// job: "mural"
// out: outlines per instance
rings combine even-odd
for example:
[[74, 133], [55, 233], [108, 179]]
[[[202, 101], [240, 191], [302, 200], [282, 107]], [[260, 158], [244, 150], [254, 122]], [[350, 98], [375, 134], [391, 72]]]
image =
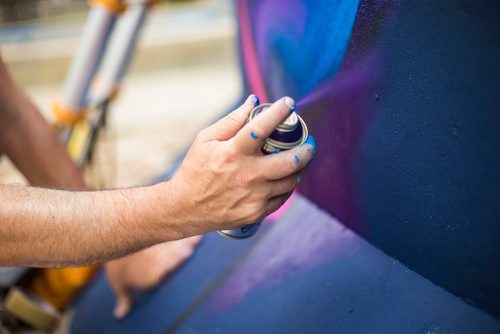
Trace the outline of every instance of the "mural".
[[[92, 313], [95, 323], [111, 329], [140, 329], [133, 319], [147, 319], [159, 327], [182, 332], [251, 332], [256, 329], [286, 332], [300, 328], [304, 332], [359, 328], [384, 330], [446, 333], [454, 330], [493, 332], [499, 329], [496, 317], [500, 316], [499, 224], [500, 208], [500, 140], [498, 107], [500, 103], [500, 4], [487, 1], [425, 1], [237, 0], [241, 62], [246, 94], [254, 92], [266, 103], [288, 94], [297, 100], [297, 109], [318, 141], [318, 153], [301, 185], [299, 194], [282, 217], [263, 226], [256, 237], [237, 242], [210, 235], [196, 258], [173, 279], [147, 299], [124, 324], [119, 325], [106, 318], [103, 307]], [[102, 279], [83, 300], [73, 328], [83, 332], [91, 303], [104, 294], [111, 294]], [[466, 304], [471, 304], [493, 316], [486, 327], [474, 327], [483, 313]], [[350, 229], [376, 247], [369, 246]]]
[[500, 154], [497, 148], [500, 116], [497, 111], [500, 100], [499, 67], [496, 60], [500, 56], [498, 19], [500, 15], [499, 5], [489, 2], [375, 1], [240, 1], [238, 6], [241, 34], [241, 49], [247, 89], [272, 100], [289, 93], [298, 99], [298, 109], [318, 140], [319, 153], [301, 189], [303, 193], [346, 225], [432, 281], [474, 304], [500, 316], [500, 293], [499, 268], [493, 264], [500, 254], [498, 218], [500, 214]]

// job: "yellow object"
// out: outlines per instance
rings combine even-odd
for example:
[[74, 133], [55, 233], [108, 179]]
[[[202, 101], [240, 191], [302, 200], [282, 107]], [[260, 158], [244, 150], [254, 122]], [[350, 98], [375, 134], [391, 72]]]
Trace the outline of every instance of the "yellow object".
[[[29, 284], [28, 288], [35, 296], [40, 298], [57, 308], [62, 309], [68, 306], [72, 301], [76, 295], [92, 278], [99, 268], [99, 266], [88, 266], [84, 267], [56, 269], [45, 269], [39, 270]], [[67, 150], [73, 159], [77, 159], [81, 153], [91, 130], [91, 126], [85, 116], [85, 110], [75, 110], [64, 106], [58, 101], [54, 101], [52, 106], [56, 121], [59, 124], [73, 127], [72, 133], [67, 146]], [[34, 325], [38, 328], [45, 329], [50, 328], [50, 317], [44, 319], [40, 314], [41, 310], [34, 310], [34, 306], [29, 306], [25, 299], [19, 298], [20, 294], [17, 290], [15, 293], [15, 304], [22, 304], [21, 309], [29, 309], [29, 316], [21, 312], [20, 318]], [[112, 13], [122, 13], [126, 10], [126, 6], [122, 1], [116, 0], [90, 0], [91, 5], [97, 5], [102, 6]]]
[[117, 0], [90, 0], [91, 5], [100, 5], [111, 11], [113, 13], [119, 13], [119, 14], [123, 13], [126, 9], [127, 8], [125, 4], [121, 1]]
[[67, 144], [67, 150], [74, 161], [79, 158], [84, 148], [86, 142], [91, 130], [91, 125], [86, 119], [82, 119], [77, 122], [74, 126], [72, 131], [71, 136]]
[[61, 318], [60, 312], [45, 301], [39, 299], [28, 292], [15, 287], [12, 287], [9, 291], [4, 302], [5, 309], [11, 314], [38, 329], [45, 330], [52, 330]]
[[55, 100], [52, 105], [52, 109], [56, 120], [56, 123], [70, 126], [74, 124], [80, 120], [84, 118], [85, 115], [84, 110], [73, 110], [69, 108], [65, 107], [57, 100]]
[[29, 289], [32, 293], [48, 302], [57, 308], [62, 309], [68, 306], [76, 295], [92, 278], [99, 268], [98, 266], [86, 266], [84, 267], [56, 269], [44, 269], [38, 272], [30, 284]]
[[[72, 301], [76, 295], [92, 278], [98, 269], [98, 266], [88, 266], [84, 267], [55, 269], [45, 269], [39, 270], [29, 284], [28, 289], [36, 296], [48, 302], [55, 307], [62, 309], [68, 306]], [[72, 158], [76, 159], [80, 156], [91, 130], [91, 125], [87, 119], [83, 118], [78, 118], [73, 125], [71, 136], [67, 144], [67, 149]]]

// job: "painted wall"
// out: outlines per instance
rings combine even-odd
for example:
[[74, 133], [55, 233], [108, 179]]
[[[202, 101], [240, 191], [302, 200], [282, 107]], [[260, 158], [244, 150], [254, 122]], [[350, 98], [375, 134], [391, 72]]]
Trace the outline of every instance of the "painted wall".
[[430, 280], [472, 304], [500, 317], [500, 167], [500, 64], [500, 3], [489, 1], [398, 1], [260, 0], [248, 1], [238, 0], [237, 5], [240, 28], [240, 46], [247, 90], [257, 93], [263, 101], [271, 101], [288, 94], [298, 99], [298, 108], [318, 142], [318, 153], [301, 188], [303, 194], [375, 245]]
[[[500, 73], [500, 6], [492, 2], [420, 0], [407, 1], [303, 0], [237, 0], [240, 31], [241, 63], [247, 92], [256, 92], [263, 101], [272, 101], [284, 95], [292, 95], [318, 143], [318, 154], [301, 186], [301, 192], [282, 215], [267, 220], [255, 236], [245, 240], [232, 240], [213, 233], [207, 236], [195, 255], [179, 270], [155, 290], [138, 296], [133, 312], [121, 322], [111, 318], [115, 298], [102, 274], [76, 304], [71, 333], [164, 333], [366, 333], [499, 333], [500, 324], [499, 222], [500, 210], [499, 139]], [[450, 292], [494, 316], [488, 315], [453, 296]], [[362, 240], [349, 227], [370, 242]]]

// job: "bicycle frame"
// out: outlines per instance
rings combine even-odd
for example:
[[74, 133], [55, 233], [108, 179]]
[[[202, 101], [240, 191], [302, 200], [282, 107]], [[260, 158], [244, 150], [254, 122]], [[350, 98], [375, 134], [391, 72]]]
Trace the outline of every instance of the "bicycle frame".
[[148, 0], [92, 0], [92, 8], [87, 20], [80, 45], [71, 64], [64, 84], [61, 98], [55, 101], [53, 105], [53, 111], [56, 118], [56, 125], [59, 129], [63, 140], [66, 144], [70, 154], [79, 166], [83, 167], [91, 158], [98, 132], [105, 126], [108, 107], [117, 93], [125, 75], [136, 48], [136, 44], [150, 8], [154, 1]]

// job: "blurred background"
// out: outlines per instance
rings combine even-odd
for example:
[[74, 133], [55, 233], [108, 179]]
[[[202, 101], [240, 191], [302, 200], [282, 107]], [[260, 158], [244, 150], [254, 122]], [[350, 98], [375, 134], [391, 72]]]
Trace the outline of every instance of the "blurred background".
[[[92, 165], [105, 180], [107, 186], [130, 186], [144, 183], [167, 169], [190, 143], [194, 135], [218, 115], [229, 108], [240, 97], [241, 85], [237, 61], [236, 30], [233, 2], [228, 0], [170, 0], [158, 2], [150, 13], [140, 39], [137, 52], [118, 97], [111, 106], [110, 128], [97, 151], [97, 163]], [[51, 103], [53, 99], [60, 95], [67, 69], [78, 45], [90, 6], [86, 0], [3, 0], [0, 5], [0, 52], [11, 73], [24, 88], [47, 119], [52, 122]], [[6, 157], [2, 157], [0, 164], [0, 181], [25, 183], [23, 178], [12, 166]]]

